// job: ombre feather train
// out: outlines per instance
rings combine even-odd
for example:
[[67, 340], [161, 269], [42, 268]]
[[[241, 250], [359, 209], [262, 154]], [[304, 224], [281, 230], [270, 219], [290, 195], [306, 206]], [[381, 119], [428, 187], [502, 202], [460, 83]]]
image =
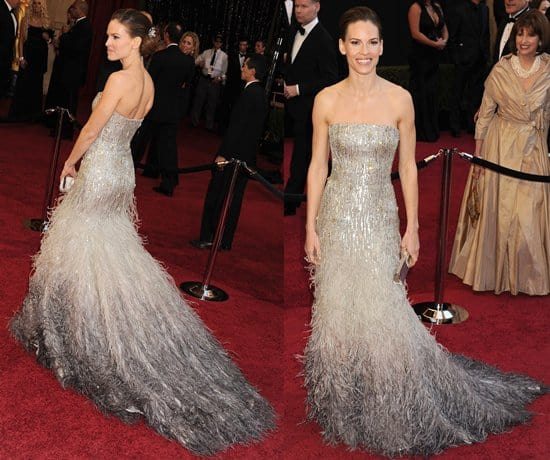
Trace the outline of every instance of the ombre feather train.
[[332, 158], [332, 172], [324, 191], [317, 223], [321, 247], [321, 264], [313, 270], [314, 300], [310, 337], [305, 352], [305, 380], [310, 418], [319, 422], [325, 442], [332, 444], [341, 442], [352, 448], [362, 448], [391, 457], [414, 454], [427, 456], [438, 453], [447, 447], [483, 441], [489, 433], [503, 432], [512, 425], [527, 422], [531, 416], [525, 406], [548, 389], [528, 376], [502, 372], [490, 366], [450, 352], [443, 348], [419, 321], [408, 301], [404, 285], [394, 282], [394, 273], [398, 265], [400, 241], [397, 207], [390, 175], [394, 154], [399, 141], [399, 132], [395, 127], [363, 124], [334, 124], [329, 129]]
[[133, 163], [129, 147], [130, 141], [140, 122], [115, 113], [84, 157], [74, 185], [52, 213], [49, 227], [42, 240], [40, 251], [35, 257], [28, 293], [21, 309], [10, 323], [12, 333], [42, 364], [51, 369], [64, 387], [70, 386], [90, 397], [103, 412], [116, 415], [128, 423], [143, 418], [162, 435], [177, 441], [197, 455], [212, 455], [237, 443], [246, 444], [259, 439], [274, 427], [275, 417], [270, 405], [245, 378], [197, 315], [182, 299], [171, 277], [144, 248], [135, 226], [136, 217], [133, 194], [135, 184]]

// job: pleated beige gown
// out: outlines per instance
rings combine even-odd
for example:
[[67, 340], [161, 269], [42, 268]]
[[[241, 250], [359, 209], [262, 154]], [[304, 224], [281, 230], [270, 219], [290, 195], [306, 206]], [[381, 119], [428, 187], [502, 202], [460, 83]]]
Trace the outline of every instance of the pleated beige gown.
[[[516, 294], [521, 292], [533, 295], [545, 295], [550, 293], [550, 184], [516, 179], [486, 170], [476, 183], [479, 194], [479, 216], [476, 220], [471, 217], [473, 213], [468, 211], [469, 195], [476, 180], [472, 177], [473, 167], [468, 177], [459, 217], [451, 258], [449, 271], [455, 274], [476, 291], [494, 290], [497, 294], [506, 291]], [[485, 90], [476, 127], [475, 139], [483, 139], [481, 155], [484, 159], [519, 171], [540, 175], [550, 175], [550, 163], [547, 140], [550, 118], [550, 55], [545, 53], [541, 57], [542, 71], [528, 91], [523, 88], [510, 63], [511, 55], [502, 58], [494, 67], [485, 83]]]

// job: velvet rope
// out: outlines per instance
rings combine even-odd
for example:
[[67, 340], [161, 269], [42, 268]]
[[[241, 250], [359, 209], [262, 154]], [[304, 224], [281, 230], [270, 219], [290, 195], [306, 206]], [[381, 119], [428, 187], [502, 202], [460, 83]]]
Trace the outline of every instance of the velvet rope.
[[492, 162], [476, 157], [471, 154], [454, 149], [452, 152], [458, 154], [462, 158], [472, 163], [485, 168], [504, 175], [515, 178], [535, 182], [550, 183], [550, 176], [532, 174], [523, 172], [508, 168]]

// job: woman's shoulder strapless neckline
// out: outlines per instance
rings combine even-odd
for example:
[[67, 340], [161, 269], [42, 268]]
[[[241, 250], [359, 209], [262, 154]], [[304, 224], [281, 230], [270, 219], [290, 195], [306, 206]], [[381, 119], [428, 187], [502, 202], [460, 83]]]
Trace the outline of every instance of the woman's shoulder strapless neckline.
[[386, 124], [381, 124], [361, 122], [338, 122], [329, 124], [329, 130], [334, 130], [340, 128], [352, 128], [356, 127], [359, 128], [376, 129], [392, 131], [398, 135], [399, 135], [399, 129], [394, 126]]

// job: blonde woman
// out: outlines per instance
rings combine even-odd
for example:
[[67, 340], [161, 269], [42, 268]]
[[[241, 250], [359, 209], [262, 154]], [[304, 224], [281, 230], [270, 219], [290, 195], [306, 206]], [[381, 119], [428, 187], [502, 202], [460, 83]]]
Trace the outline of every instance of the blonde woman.
[[188, 31], [183, 34], [179, 44], [181, 50], [184, 54], [191, 55], [195, 59], [198, 57], [200, 48], [200, 43], [198, 35], [194, 32]]
[[[200, 41], [198, 36], [195, 32], [187, 31], [182, 36], [179, 45], [180, 50], [185, 54], [191, 56], [195, 61], [199, 55], [200, 45]], [[192, 90], [198, 77], [197, 72], [192, 81], [184, 84], [181, 91], [181, 116], [182, 118], [188, 113]]]
[[21, 23], [21, 38], [22, 48], [19, 60], [19, 69], [14, 99], [10, 111], [10, 117], [18, 119], [35, 119], [39, 117], [42, 111], [43, 101], [43, 77], [47, 69], [48, 51], [48, 44], [51, 40], [50, 22], [47, 7], [45, 0], [32, 0], [29, 8]]

